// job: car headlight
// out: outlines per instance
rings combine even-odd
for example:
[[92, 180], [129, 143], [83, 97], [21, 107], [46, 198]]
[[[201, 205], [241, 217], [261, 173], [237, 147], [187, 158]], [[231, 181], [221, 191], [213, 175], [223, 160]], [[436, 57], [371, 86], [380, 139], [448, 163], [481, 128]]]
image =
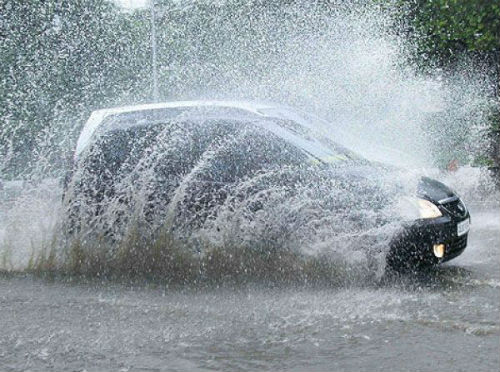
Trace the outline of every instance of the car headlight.
[[438, 207], [433, 203], [427, 200], [418, 198], [417, 197], [418, 209], [420, 216], [420, 218], [426, 219], [430, 218], [434, 218], [442, 216], [442, 214]]
[[403, 197], [398, 204], [399, 211], [401, 215], [405, 218], [410, 220], [417, 219], [427, 219], [441, 217], [442, 213], [436, 205], [428, 200], [415, 197]]

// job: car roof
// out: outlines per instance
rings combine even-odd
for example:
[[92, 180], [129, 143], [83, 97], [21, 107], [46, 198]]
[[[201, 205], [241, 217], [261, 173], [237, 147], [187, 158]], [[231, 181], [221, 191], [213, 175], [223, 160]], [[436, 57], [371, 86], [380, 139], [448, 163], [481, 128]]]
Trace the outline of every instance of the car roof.
[[280, 106], [276, 104], [271, 104], [248, 101], [213, 100], [188, 100], [186, 101], [173, 101], [167, 102], [146, 104], [125, 106], [105, 109], [94, 111], [94, 113], [106, 116], [107, 115], [123, 113], [128, 113], [154, 109], [170, 108], [207, 107], [215, 107], [236, 108], [259, 114], [259, 110], [278, 107]]
[[110, 108], [93, 111], [83, 128], [77, 142], [75, 156], [78, 156], [88, 145], [97, 129], [104, 121], [108, 116], [119, 114], [133, 113], [143, 111], [159, 109], [177, 108], [210, 107], [230, 108], [243, 110], [256, 115], [265, 116], [259, 111], [274, 108], [280, 107], [276, 105], [244, 101], [192, 100], [194, 101], [175, 101], [158, 103], [135, 105]]
[[[79, 156], [91, 142], [94, 135], [101, 124], [104, 123], [106, 118], [110, 116], [120, 114], [135, 113], [143, 111], [154, 110], [193, 108], [210, 108], [233, 109], [241, 110], [257, 117], [289, 120], [293, 120], [303, 127], [319, 134], [318, 130], [313, 123], [301, 116], [298, 111], [278, 104], [243, 101], [203, 100], [195, 101], [173, 101], [169, 102], [128, 106], [97, 110], [92, 113], [85, 125], [79, 137], [75, 153], [75, 159]], [[326, 159], [335, 156], [328, 147], [317, 138], [305, 138], [282, 129], [277, 126], [272, 126], [267, 129], [304, 150], [315, 158], [322, 159]]]

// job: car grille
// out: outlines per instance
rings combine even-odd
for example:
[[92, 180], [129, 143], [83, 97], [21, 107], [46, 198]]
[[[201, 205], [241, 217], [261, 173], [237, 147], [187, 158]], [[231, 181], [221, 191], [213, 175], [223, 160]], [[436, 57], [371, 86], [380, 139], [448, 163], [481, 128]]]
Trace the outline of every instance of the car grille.
[[467, 242], [467, 234], [457, 238], [452, 242], [448, 245], [448, 253], [451, 253], [458, 252], [466, 248]]
[[442, 205], [444, 209], [449, 212], [452, 216], [457, 217], [465, 217], [467, 213], [467, 210], [463, 202], [459, 199], [446, 203]]

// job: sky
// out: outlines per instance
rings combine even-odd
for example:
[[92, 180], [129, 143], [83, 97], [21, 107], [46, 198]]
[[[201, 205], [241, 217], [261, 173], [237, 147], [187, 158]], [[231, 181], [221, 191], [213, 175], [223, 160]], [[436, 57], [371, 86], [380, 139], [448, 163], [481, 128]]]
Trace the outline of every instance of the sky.
[[150, 0], [115, 0], [116, 3], [125, 8], [132, 9], [134, 9], [144, 7], [148, 5], [149, 1]]

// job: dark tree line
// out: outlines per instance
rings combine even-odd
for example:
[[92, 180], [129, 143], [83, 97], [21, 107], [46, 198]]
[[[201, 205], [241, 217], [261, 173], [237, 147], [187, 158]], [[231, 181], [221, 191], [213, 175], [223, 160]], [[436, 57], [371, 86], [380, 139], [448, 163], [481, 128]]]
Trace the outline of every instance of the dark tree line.
[[489, 74], [494, 85], [492, 88], [493, 94], [489, 117], [490, 129], [486, 134], [490, 139], [490, 146], [487, 157], [479, 159], [481, 164], [489, 166], [495, 175], [497, 181], [500, 186], [500, 48], [500, 0], [413, 0], [405, 5], [409, 11], [412, 34], [417, 45], [416, 57], [422, 67], [433, 68], [437, 66], [447, 69], [454, 69], [464, 58], [468, 58], [474, 62], [478, 68]]
[[[92, 110], [108, 106], [149, 100], [151, 89], [150, 10], [143, 9], [132, 12], [121, 9], [111, 0], [32, 0], [28, 1], [0, 0], [0, 172], [7, 176], [28, 174], [43, 161], [51, 171], [62, 167], [68, 150], [83, 122]], [[160, 97], [167, 100], [174, 91], [181, 99], [186, 80], [201, 86], [221, 83], [220, 72], [236, 63], [242, 64], [240, 73], [249, 78], [265, 66], [251, 65], [253, 54], [262, 52], [258, 43], [262, 38], [255, 24], [271, 13], [290, 17], [282, 7], [301, 1], [228, 0], [223, 2], [186, 1], [179, 6], [168, 0], [156, 0], [158, 7], [158, 47], [161, 51], [159, 67]], [[400, 23], [416, 47], [412, 56], [423, 71], [437, 67], [453, 69], [465, 55], [477, 63], [477, 67], [496, 74], [496, 104], [491, 107], [491, 146], [488, 156], [481, 163], [497, 169], [500, 163], [498, 89], [500, 30], [500, 0], [421, 0], [401, 1], [371, 0], [380, 4], [400, 7]], [[246, 56], [233, 57], [230, 50], [223, 54], [213, 53], [224, 49], [224, 43], [230, 46], [234, 40], [248, 47]], [[270, 58], [279, 57], [280, 43], [278, 34], [265, 45]], [[344, 6], [342, 1], [317, 0], [314, 5], [331, 9]], [[204, 61], [205, 71], [196, 71], [196, 59]], [[303, 24], [304, 29], [313, 30], [310, 24]], [[211, 70], [205, 67], [211, 65], [218, 67]]]
[[115, 99], [141, 99], [137, 92], [143, 92], [146, 81], [144, 71], [149, 61], [147, 57], [149, 51], [143, 40], [149, 33], [143, 26], [143, 22], [134, 15], [121, 12], [113, 3], [103, 0], [88, 0], [56, 1], [34, 0], [28, 1], [0, 0], [0, 157], [0, 172], [3, 168], [11, 174], [21, 174], [31, 171], [32, 163], [39, 161], [41, 156], [48, 156], [47, 163], [59, 162], [65, 156], [58, 151], [41, 154], [49, 142], [61, 142], [66, 138], [57, 138], [56, 133], [70, 133], [78, 130], [82, 120], [95, 108], [114, 103]]

